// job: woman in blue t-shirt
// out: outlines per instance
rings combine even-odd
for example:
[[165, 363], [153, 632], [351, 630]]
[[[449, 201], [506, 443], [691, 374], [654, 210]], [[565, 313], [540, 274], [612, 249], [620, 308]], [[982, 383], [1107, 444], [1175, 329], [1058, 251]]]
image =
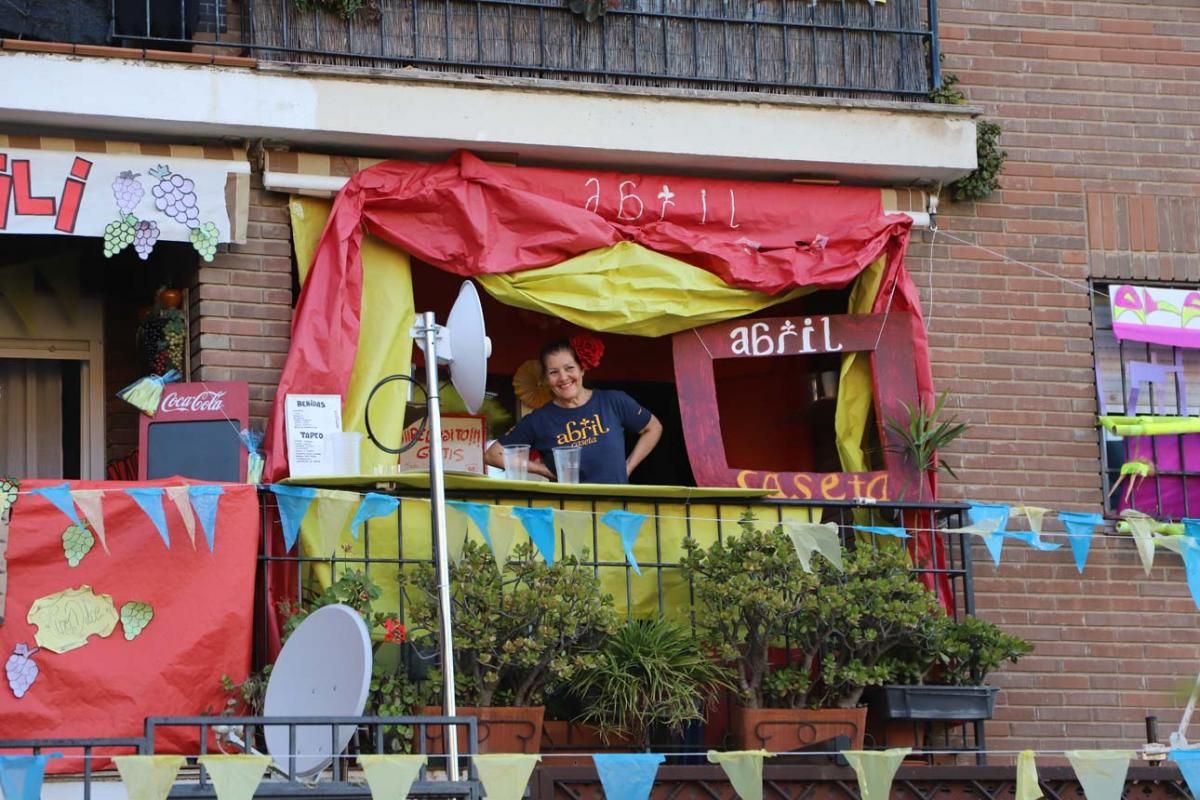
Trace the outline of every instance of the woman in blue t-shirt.
[[[528, 471], [552, 479], [553, 449], [557, 447], [577, 447], [581, 449], [580, 466], [580, 483], [628, 484], [628, 477], [653, 449], [661, 437], [662, 425], [656, 417], [625, 393], [617, 390], [588, 389], [583, 383], [585, 372], [578, 353], [568, 340], [560, 340], [545, 346], [540, 356], [544, 380], [552, 394], [551, 402], [525, 416], [486, 451], [485, 460], [490, 466], [503, 467], [503, 445], [525, 444], [541, 453], [542, 463], [530, 461]], [[632, 451], [625, 454], [626, 432], [636, 433], [637, 439]]]

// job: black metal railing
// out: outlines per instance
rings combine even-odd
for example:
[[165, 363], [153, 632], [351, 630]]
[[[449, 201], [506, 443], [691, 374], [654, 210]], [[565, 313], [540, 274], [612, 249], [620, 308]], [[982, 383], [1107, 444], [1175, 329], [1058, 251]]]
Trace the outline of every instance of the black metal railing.
[[322, 10], [319, 3], [290, 0], [113, 0], [113, 38], [142, 47], [179, 47], [201, 42], [267, 61], [385, 68], [411, 66], [446, 72], [528, 77], [606, 84], [922, 101], [940, 82], [936, 0], [818, 0], [624, 0], [593, 23], [568, 8], [565, 0], [372, 0], [348, 17]]

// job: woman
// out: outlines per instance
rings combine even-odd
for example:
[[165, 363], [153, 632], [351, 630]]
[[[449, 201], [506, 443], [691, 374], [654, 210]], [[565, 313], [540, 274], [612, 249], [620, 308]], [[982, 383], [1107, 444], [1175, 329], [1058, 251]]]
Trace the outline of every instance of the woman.
[[[542, 463], [530, 461], [529, 472], [553, 479], [553, 449], [557, 447], [581, 447], [580, 468], [580, 483], [627, 484], [629, 476], [654, 448], [661, 437], [662, 425], [658, 419], [624, 392], [613, 390], [589, 389], [582, 384], [586, 372], [576, 348], [568, 340], [559, 340], [544, 347], [540, 355], [544, 381], [550, 389], [552, 400], [523, 418], [486, 451], [485, 460], [490, 466], [503, 467], [503, 445], [525, 444], [541, 453]], [[626, 432], [636, 433], [638, 437], [631, 453], [625, 454]]]

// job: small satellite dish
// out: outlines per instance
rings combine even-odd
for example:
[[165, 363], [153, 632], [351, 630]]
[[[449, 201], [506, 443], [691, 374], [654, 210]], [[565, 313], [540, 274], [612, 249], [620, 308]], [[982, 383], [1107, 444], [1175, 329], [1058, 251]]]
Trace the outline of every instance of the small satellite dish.
[[[288, 717], [317, 716], [352, 717], [361, 715], [365, 707], [371, 678], [372, 656], [370, 635], [361, 616], [350, 606], [339, 604], [322, 607], [310, 615], [291, 634], [277, 658], [266, 689], [263, 715]], [[295, 750], [296, 777], [305, 778], [320, 772], [347, 746], [356, 729], [353, 725], [337, 726], [337, 751], [332, 750], [334, 737], [329, 726], [296, 725]], [[264, 732], [267, 749], [276, 767], [286, 773], [292, 753], [287, 726], [265, 725]]]
[[449, 343], [449, 353], [443, 355], [449, 364], [451, 382], [462, 398], [469, 413], [476, 414], [484, 401], [486, 385], [486, 365], [491, 353], [491, 341], [486, 335], [481, 303], [473, 282], [465, 281], [462, 286], [458, 297], [447, 318], [446, 333]]

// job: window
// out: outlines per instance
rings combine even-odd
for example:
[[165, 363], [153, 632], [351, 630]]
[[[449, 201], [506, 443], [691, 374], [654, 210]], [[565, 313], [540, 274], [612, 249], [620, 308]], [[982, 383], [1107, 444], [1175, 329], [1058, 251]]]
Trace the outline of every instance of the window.
[[[1102, 416], [1184, 417], [1200, 415], [1200, 350], [1115, 338], [1108, 294], [1111, 286], [1097, 283], [1094, 297], [1093, 332], [1099, 411]], [[1200, 434], [1177, 434], [1120, 437], [1101, 427], [1101, 454], [1107, 509], [1114, 513], [1130, 507], [1161, 519], [1200, 515]], [[1152, 474], [1147, 476], [1121, 475], [1121, 466], [1141, 461], [1148, 465]], [[1155, 283], [1150, 289], [1182, 288]]]

